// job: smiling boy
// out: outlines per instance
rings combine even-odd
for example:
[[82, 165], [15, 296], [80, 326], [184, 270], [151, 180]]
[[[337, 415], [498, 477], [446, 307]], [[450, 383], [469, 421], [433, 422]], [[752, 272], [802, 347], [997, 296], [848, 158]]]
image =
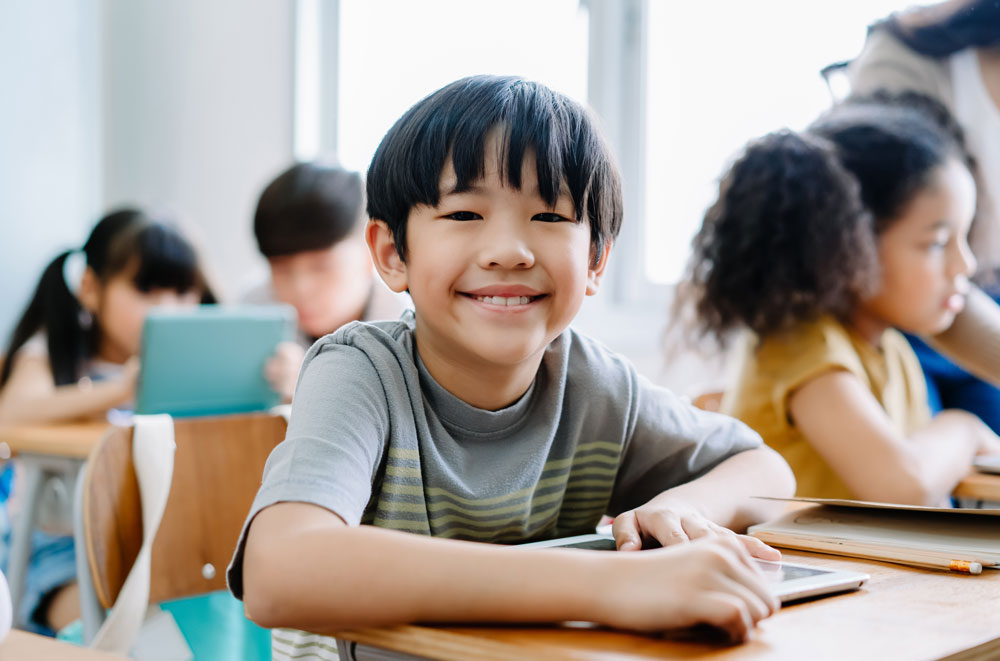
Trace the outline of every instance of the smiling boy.
[[[413, 106], [385, 136], [369, 169], [367, 239], [377, 270], [392, 290], [410, 292], [416, 312], [400, 321], [350, 324], [312, 346], [303, 365], [286, 440], [271, 455], [228, 575], [233, 594], [244, 599], [248, 616], [262, 625], [331, 633], [340, 628], [420, 621], [590, 621], [648, 631], [708, 621], [740, 639], [777, 607], [749, 555], [774, 559], [778, 552], [732, 531], [774, 513], [773, 507], [748, 495], [789, 495], [794, 487], [788, 467], [736, 420], [696, 410], [640, 377], [625, 360], [568, 327], [586, 296], [597, 292], [622, 215], [619, 176], [606, 145], [583, 107], [541, 85], [514, 78], [479, 76], [456, 81]], [[613, 531], [620, 551], [638, 550], [644, 542], [669, 548], [639, 553], [504, 548], [508, 544], [591, 531], [604, 514], [617, 515]], [[329, 658], [330, 639], [286, 629], [273, 634], [274, 658]]]

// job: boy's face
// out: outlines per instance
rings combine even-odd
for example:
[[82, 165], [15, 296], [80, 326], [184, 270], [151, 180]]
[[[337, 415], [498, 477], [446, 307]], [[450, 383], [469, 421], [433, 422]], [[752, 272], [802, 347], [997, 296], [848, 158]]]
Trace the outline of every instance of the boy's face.
[[440, 180], [441, 196], [437, 207], [417, 206], [409, 214], [407, 230], [407, 259], [397, 262], [397, 273], [385, 279], [397, 291], [408, 287], [416, 312], [416, 335], [422, 358], [430, 366], [430, 353], [461, 369], [511, 367], [537, 365], [546, 346], [567, 327], [581, 306], [584, 296], [595, 293], [606, 262], [606, 250], [595, 267], [588, 220], [576, 221], [573, 200], [565, 190], [552, 208], [539, 197], [533, 155], [524, 159], [521, 190], [502, 185], [496, 169], [496, 140], [487, 145], [485, 177], [466, 192], [454, 192], [456, 179], [450, 163], [445, 166]]
[[370, 293], [372, 280], [371, 263], [366, 247], [360, 237], [353, 235], [328, 248], [297, 253], [268, 259], [275, 299], [293, 306], [297, 310], [299, 328], [310, 336], [319, 337], [335, 330], [345, 323], [356, 320], [364, 308]]

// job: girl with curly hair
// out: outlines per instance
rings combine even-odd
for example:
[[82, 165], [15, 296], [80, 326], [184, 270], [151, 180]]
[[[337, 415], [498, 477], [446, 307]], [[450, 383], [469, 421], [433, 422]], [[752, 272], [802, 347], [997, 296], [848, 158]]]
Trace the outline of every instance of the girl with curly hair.
[[977, 202], [971, 164], [957, 130], [942, 123], [942, 115], [882, 98], [840, 105], [801, 134], [782, 130], [751, 143], [723, 177], [717, 202], [709, 209], [695, 241], [685, 296], [694, 301], [699, 329], [722, 340], [741, 329], [747, 331], [737, 378], [723, 398], [722, 410], [747, 422], [790, 463], [798, 482], [798, 495], [920, 504], [941, 504], [969, 469], [975, 454], [1000, 452], [1000, 439], [973, 414], [951, 409], [930, 417], [926, 387], [916, 357], [898, 329], [927, 336], [946, 330], [963, 307], [975, 263], [966, 240]]

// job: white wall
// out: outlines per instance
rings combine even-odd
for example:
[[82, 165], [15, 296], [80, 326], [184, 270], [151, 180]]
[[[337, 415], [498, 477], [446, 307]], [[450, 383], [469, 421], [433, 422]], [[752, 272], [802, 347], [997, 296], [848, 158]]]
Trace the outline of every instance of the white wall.
[[107, 206], [132, 203], [170, 209], [199, 228], [206, 255], [222, 285], [223, 293], [238, 294], [255, 273], [264, 273], [252, 236], [252, 213], [260, 190], [272, 176], [289, 165], [292, 155], [293, 18], [294, 2], [269, 0], [104, 0], [104, 168], [103, 199]]
[[34, 287], [44, 265], [60, 250], [81, 245], [91, 222], [101, 207], [100, 195], [99, 112], [99, 0], [10, 0], [0, 3], [0, 113], [0, 342], [5, 345], [13, 325]]

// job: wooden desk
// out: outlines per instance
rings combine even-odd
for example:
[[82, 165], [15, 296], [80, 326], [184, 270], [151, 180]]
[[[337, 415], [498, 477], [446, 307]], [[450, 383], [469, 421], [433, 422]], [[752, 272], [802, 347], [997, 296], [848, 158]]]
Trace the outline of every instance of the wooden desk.
[[0, 427], [0, 443], [5, 443], [14, 455], [28, 454], [67, 457], [79, 459], [86, 459], [90, 452], [97, 444], [111, 425], [104, 421], [95, 421], [50, 425], [21, 425]]
[[952, 494], [957, 498], [965, 500], [996, 502], [1000, 504], [1000, 475], [974, 472], [964, 478], [958, 485]]
[[0, 661], [111, 661], [125, 658], [111, 654], [73, 645], [20, 630], [12, 630], [0, 643]]
[[646, 636], [602, 629], [585, 629], [549, 626], [527, 627], [445, 627], [411, 626], [344, 631], [337, 634], [338, 639], [438, 659], [487, 661], [513, 659], [637, 661], [651, 659], [760, 659], [790, 661], [810, 660], [873, 659], [884, 661], [923, 659], [1000, 659], [1000, 570], [988, 570], [980, 577], [924, 570], [883, 563], [786, 550], [786, 559], [823, 567], [864, 571], [872, 577], [862, 590], [787, 606], [763, 623], [751, 641], [737, 646], [714, 644], [683, 634], [668, 637]]
[[25, 578], [31, 552], [32, 533], [36, 527], [39, 502], [45, 482], [52, 476], [61, 475], [75, 479], [90, 452], [112, 426], [106, 421], [93, 421], [52, 425], [20, 425], [0, 427], [0, 440], [19, 461], [18, 479], [21, 483], [17, 490], [23, 495], [22, 508], [13, 524], [7, 573], [13, 607], [15, 626], [22, 624], [19, 608], [25, 589]]

